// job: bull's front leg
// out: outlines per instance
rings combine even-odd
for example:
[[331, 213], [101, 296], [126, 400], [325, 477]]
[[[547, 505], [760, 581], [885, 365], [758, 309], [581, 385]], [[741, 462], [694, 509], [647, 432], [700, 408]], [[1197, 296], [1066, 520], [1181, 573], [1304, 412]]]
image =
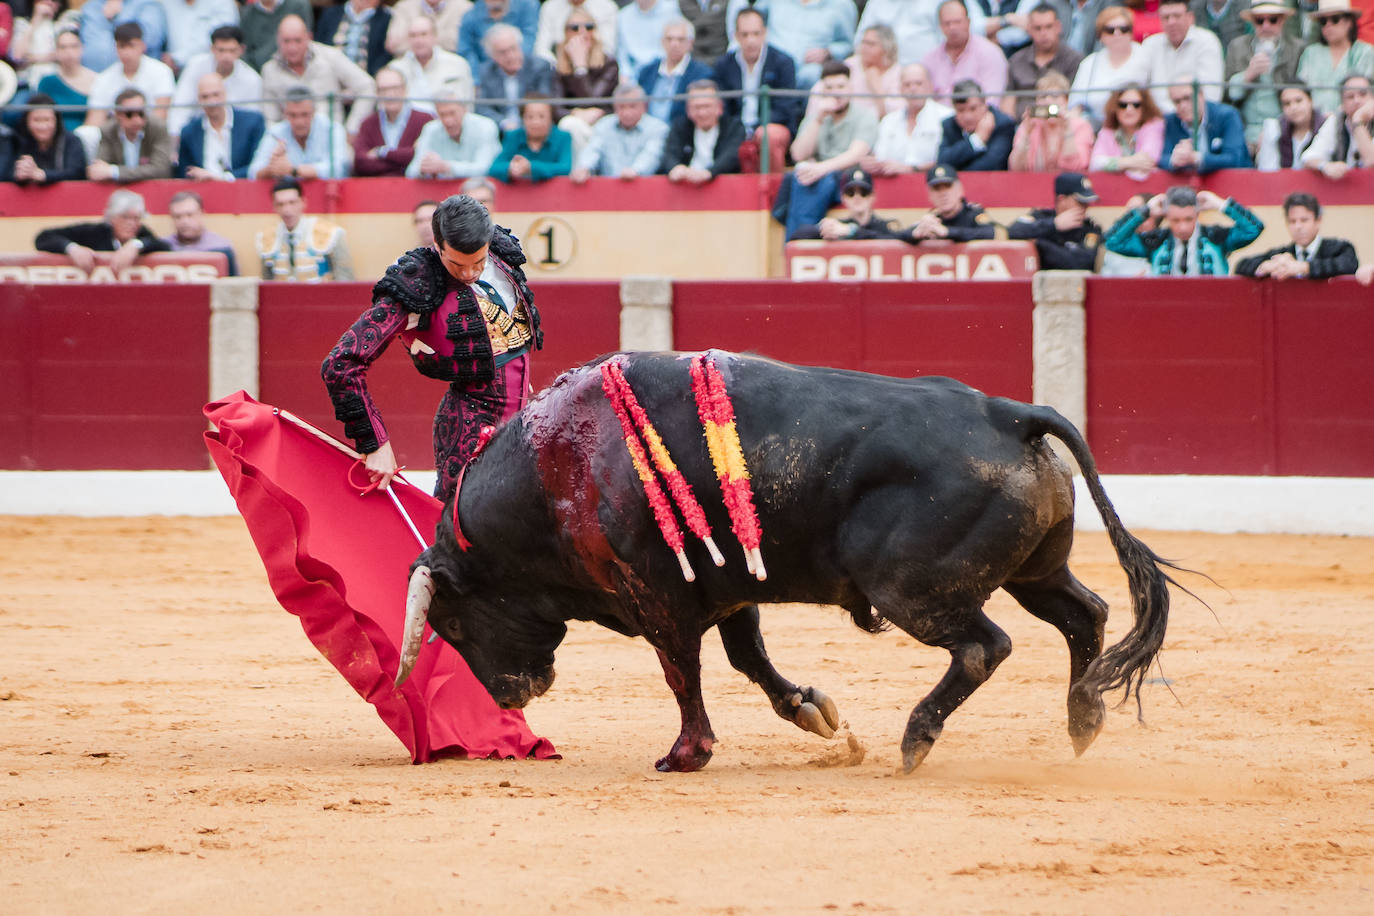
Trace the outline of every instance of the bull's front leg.
[[749, 606], [739, 610], [716, 625], [731, 666], [762, 688], [777, 714], [801, 728], [827, 738], [833, 737], [840, 723], [836, 705], [821, 690], [808, 686], [799, 686], [789, 681], [778, 672], [767, 655], [760, 629], [760, 616], [757, 606]]
[[666, 680], [676, 699], [680, 709], [682, 725], [680, 735], [666, 756], [656, 762], [656, 769], [662, 772], [691, 772], [703, 768], [711, 758], [714, 736], [705, 710], [701, 687], [700, 666], [700, 635], [688, 636], [679, 633], [666, 640], [660, 632], [653, 641], [664, 670]]

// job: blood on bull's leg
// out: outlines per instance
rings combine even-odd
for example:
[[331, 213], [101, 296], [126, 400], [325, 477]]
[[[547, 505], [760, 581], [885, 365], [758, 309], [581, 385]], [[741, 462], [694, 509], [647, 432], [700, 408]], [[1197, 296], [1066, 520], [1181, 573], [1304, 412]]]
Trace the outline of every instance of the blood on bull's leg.
[[733, 667], [761, 687], [778, 715], [803, 729], [827, 738], [832, 737], [839, 726], [839, 718], [834, 702], [817, 688], [799, 686], [784, 678], [772, 664], [765, 649], [759, 626], [760, 617], [757, 605], [750, 605], [738, 611], [717, 625], [727, 657]]
[[667, 755], [656, 762], [656, 769], [662, 772], [691, 772], [703, 768], [710, 760], [715, 739], [704, 706], [700, 676], [700, 636], [693, 639], [672, 640], [677, 644], [670, 648], [658, 645], [658, 640], [653, 640], [669, 686], [673, 692], [680, 708], [682, 728], [679, 736]]
[[884, 614], [896, 625], [926, 644], [947, 649], [952, 654], [951, 665], [937, 686], [912, 710], [901, 744], [904, 770], [910, 772], [923, 761], [939, 736], [946, 718], [982, 684], [1011, 652], [1011, 639], [978, 609], [923, 614], [919, 626], [902, 619], [902, 615]]

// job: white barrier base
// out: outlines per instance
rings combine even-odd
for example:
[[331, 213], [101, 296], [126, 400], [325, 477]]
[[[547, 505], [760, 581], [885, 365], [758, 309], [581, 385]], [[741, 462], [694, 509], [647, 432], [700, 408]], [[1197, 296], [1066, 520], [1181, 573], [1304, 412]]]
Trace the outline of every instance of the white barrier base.
[[[1358, 478], [1107, 475], [1102, 484], [1127, 527], [1142, 529], [1374, 536], [1374, 479]], [[63, 515], [93, 517], [158, 515], [177, 516], [232, 516], [237, 510], [220, 475], [214, 471], [142, 471], [44, 472], [0, 471], [0, 515]], [[1078, 504], [1077, 525], [1081, 530], [1102, 530], [1102, 523], [1080, 478], [1076, 478]], [[407, 479], [425, 491], [433, 490], [434, 472], [406, 472]]]

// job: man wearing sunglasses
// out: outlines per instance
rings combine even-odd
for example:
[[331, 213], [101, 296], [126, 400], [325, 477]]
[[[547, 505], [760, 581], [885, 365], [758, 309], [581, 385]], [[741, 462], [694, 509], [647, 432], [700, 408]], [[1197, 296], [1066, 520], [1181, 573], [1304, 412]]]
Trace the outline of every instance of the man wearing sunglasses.
[[893, 221], [877, 215], [874, 210], [873, 178], [860, 167], [847, 171], [842, 182], [841, 201], [846, 213], [841, 217], [824, 217], [817, 224], [799, 227], [793, 239], [823, 239], [829, 241], [899, 239], [912, 242], [909, 236], [902, 235]]
[[115, 121], [103, 128], [96, 158], [86, 167], [89, 180], [124, 183], [172, 177], [172, 142], [164, 124], [158, 118], [149, 118], [146, 99], [139, 89], [130, 88], [120, 92], [115, 101]]
[[1239, 14], [1254, 27], [1254, 33], [1234, 38], [1226, 48], [1226, 101], [1240, 110], [1244, 125], [1246, 141], [1252, 148], [1257, 144], [1264, 119], [1278, 119], [1282, 114], [1278, 92], [1273, 88], [1297, 82], [1297, 67], [1303, 44], [1291, 35], [1285, 34], [1285, 25], [1293, 10], [1280, 0], [1253, 0], [1250, 6]]
[[556, 46], [563, 41], [566, 24], [574, 8], [581, 9], [591, 16], [594, 21], [602, 49], [608, 57], [616, 57], [617, 18], [620, 8], [614, 0], [545, 0], [540, 9], [534, 46], [535, 54], [552, 63], [556, 63]]

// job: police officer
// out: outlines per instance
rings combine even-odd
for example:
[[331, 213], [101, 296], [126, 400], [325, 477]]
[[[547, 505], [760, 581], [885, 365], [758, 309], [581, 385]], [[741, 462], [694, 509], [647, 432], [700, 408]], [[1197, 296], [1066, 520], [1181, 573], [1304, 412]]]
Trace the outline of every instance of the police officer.
[[961, 183], [955, 170], [948, 165], [938, 164], [927, 171], [926, 180], [932, 210], [904, 234], [915, 242], [933, 239], [945, 239], [957, 242], [985, 239], [1007, 239], [1007, 230], [988, 216], [981, 205], [966, 201]]
[[1098, 269], [1103, 251], [1101, 227], [1087, 215], [1087, 206], [1100, 200], [1087, 177], [1078, 173], [1066, 172], [1058, 175], [1054, 181], [1055, 204], [1053, 208], [1039, 208], [1016, 220], [1009, 228], [1009, 238], [1034, 240], [1038, 250], [1041, 269], [1058, 270], [1078, 269], [1092, 271]]
[[892, 221], [874, 213], [874, 191], [872, 176], [861, 168], [855, 167], [846, 171], [841, 178], [841, 202], [846, 211], [843, 217], [824, 217], [818, 224], [800, 227], [792, 239], [822, 239], [834, 241], [853, 240], [898, 239], [905, 241]]

